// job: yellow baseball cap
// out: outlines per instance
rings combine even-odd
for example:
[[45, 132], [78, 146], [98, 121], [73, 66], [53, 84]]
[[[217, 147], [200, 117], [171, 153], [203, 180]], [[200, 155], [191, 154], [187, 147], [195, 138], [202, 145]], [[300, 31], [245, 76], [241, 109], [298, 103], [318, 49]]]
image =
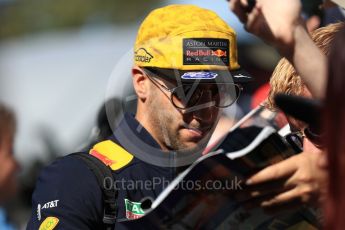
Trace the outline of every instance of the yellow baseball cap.
[[245, 71], [241, 69], [237, 61], [237, 51], [236, 34], [234, 30], [215, 13], [212, 11], [192, 5], [171, 5], [154, 10], [149, 14], [140, 26], [134, 48], [134, 62], [136, 66], [154, 69], [162, 74], [160, 76], [173, 77], [177, 75], [184, 81], [192, 81], [199, 79], [204, 81], [209, 80], [215, 80], [218, 82], [247, 82], [253, 79]]

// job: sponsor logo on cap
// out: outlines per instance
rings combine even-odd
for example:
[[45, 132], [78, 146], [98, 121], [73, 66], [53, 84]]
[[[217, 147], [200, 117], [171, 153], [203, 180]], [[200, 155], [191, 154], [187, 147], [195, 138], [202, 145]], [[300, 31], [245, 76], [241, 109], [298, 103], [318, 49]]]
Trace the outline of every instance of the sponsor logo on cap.
[[184, 73], [181, 77], [183, 79], [215, 79], [218, 75], [217, 73], [209, 72], [188, 72]]
[[183, 65], [219, 65], [223, 66], [225, 65], [229, 65], [229, 40], [225, 39], [205, 38], [190, 38], [186, 39], [183, 39]]
[[224, 51], [220, 49], [219, 49], [215, 51], [212, 51], [212, 56], [222, 57], [226, 57], [227, 55], [227, 51]]
[[153, 57], [147, 50], [143, 48], [139, 48], [136, 52], [135, 50], [135, 61], [149, 63]]

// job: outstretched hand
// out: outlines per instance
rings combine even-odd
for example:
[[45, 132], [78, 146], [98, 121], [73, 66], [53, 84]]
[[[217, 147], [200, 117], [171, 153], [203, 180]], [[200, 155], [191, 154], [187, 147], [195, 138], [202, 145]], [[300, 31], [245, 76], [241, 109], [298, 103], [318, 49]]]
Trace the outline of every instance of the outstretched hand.
[[280, 50], [285, 48], [293, 46], [294, 38], [294, 32], [296, 27], [302, 25], [303, 27], [303, 22], [300, 17], [302, 7], [300, 1], [301, 0], [288, 0], [290, 1], [282, 0], [257, 0], [255, 7], [249, 12], [247, 12], [248, 6], [247, 0], [231, 0], [229, 3], [230, 8], [238, 17], [245, 26], [246, 30], [254, 34]]
[[303, 205], [307, 205], [318, 206], [319, 202], [323, 198], [327, 180], [327, 170], [319, 167], [319, 163], [322, 152], [317, 153], [304, 152], [298, 155], [292, 157], [281, 162], [266, 168], [257, 173], [247, 180], [248, 190], [244, 195], [247, 201], [248, 197], [252, 206], [258, 206], [271, 213], [292, 209], [299, 208]]

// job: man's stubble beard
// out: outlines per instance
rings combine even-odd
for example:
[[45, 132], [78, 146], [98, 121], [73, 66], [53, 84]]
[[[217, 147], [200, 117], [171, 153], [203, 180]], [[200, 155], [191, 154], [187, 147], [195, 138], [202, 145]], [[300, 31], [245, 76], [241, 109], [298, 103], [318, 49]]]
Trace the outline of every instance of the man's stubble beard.
[[174, 116], [174, 114], [172, 111], [170, 112], [162, 108], [159, 103], [155, 100], [151, 100], [148, 105], [151, 123], [155, 133], [159, 136], [160, 140], [168, 150], [179, 152], [184, 153], [182, 154], [195, 153], [197, 151], [201, 153], [206, 146], [207, 142], [211, 135], [209, 133], [198, 142], [195, 147], [190, 147], [181, 141], [180, 132], [179, 134], [179, 129], [171, 129], [173, 128], [168, 126], [171, 124], [175, 124], [180, 125], [179, 122], [176, 122], [176, 116], [180, 116], [179, 113]]
[[165, 110], [157, 101], [158, 100], [151, 100], [149, 106], [149, 111], [151, 123], [155, 133], [160, 141], [164, 146], [165, 147], [170, 150], [176, 150], [180, 149], [184, 147], [180, 142], [178, 137], [179, 133], [177, 131], [173, 130], [169, 126], [169, 124], [173, 124], [175, 120], [172, 114]]

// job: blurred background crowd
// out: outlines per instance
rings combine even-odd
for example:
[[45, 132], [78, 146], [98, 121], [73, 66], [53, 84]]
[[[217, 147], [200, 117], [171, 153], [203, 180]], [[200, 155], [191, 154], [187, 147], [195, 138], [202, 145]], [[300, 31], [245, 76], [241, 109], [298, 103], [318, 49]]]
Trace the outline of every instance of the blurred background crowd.
[[[266, 98], [269, 88], [267, 84], [274, 68], [280, 58], [276, 51], [245, 31], [235, 15], [230, 12], [226, 1], [194, 0], [179, 1], [175, 0], [102, 0], [0, 0], [0, 103], [7, 105], [3, 108], [7, 118], [0, 117], [9, 128], [0, 129], [0, 159], [4, 159], [5, 150], [13, 151], [14, 156], [18, 163], [6, 172], [5, 160], [0, 160], [0, 197], [6, 190], [13, 196], [0, 199], [0, 230], [5, 229], [1, 224], [9, 221], [14, 229], [24, 229], [31, 210], [31, 197], [39, 171], [57, 157], [82, 149], [99, 136], [106, 136], [107, 132], [102, 127], [107, 120], [103, 106], [106, 101], [112, 98], [112, 102], [121, 106], [121, 98], [130, 103], [134, 97], [130, 87], [130, 72], [132, 49], [138, 28], [142, 20], [152, 9], [169, 4], [193, 4], [213, 10], [223, 18], [237, 33], [239, 62], [255, 79], [244, 91], [236, 105], [224, 111], [234, 121], [239, 119]], [[313, 30], [323, 25], [340, 20], [344, 20], [345, 12], [336, 6], [320, 12], [317, 1], [303, 1], [308, 30]], [[13, 186], [3, 178], [17, 177], [17, 186]], [[4, 142], [11, 142], [14, 134], [14, 148]]]

